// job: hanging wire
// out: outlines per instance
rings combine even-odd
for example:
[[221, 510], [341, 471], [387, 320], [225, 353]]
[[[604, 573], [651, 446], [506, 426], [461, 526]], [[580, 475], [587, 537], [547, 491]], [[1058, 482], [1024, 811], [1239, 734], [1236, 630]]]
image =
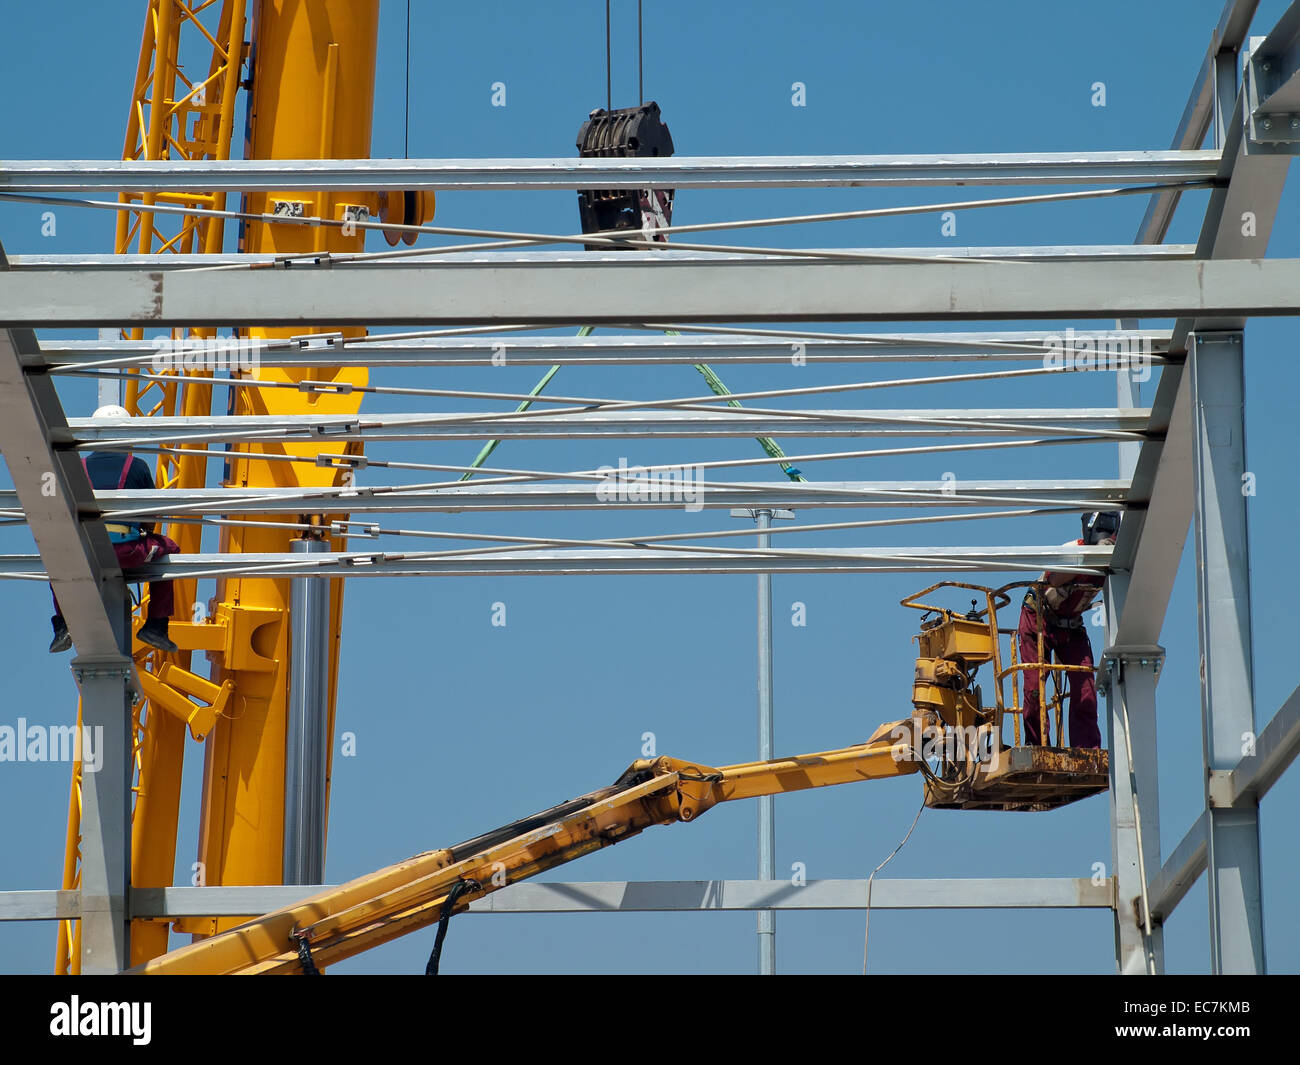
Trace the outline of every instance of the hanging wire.
[[[1098, 442], [1088, 437], [1050, 438], [918, 446], [789, 456], [786, 461], [805, 462], [912, 454]], [[596, 471], [542, 471], [481, 467], [475, 472], [495, 475], [475, 482], [480, 485], [514, 484], [550, 480], [580, 480], [605, 481], [607, 474]], [[462, 481], [458, 480], [394, 486], [373, 486], [365, 489], [368, 496], [388, 496], [462, 488]], [[475, 469], [469, 466], [367, 459], [367, 467], [456, 473], [461, 474]], [[173, 453], [187, 456], [226, 457], [231, 453], [221, 450], [191, 450], [157, 445], [146, 441], [132, 443], [132, 450], [154, 453]], [[765, 456], [761, 458], [710, 461], [690, 464], [696, 468], [724, 468], [777, 463], [783, 460]], [[314, 489], [305, 499], [345, 497], [357, 491], [349, 486]], [[258, 462], [282, 461], [318, 464], [311, 457], [268, 454], [257, 455]], [[279, 496], [237, 496], [230, 501], [234, 509], [250, 502], [277, 501]], [[113, 511], [115, 517], [156, 513], [156, 508]], [[114, 441], [76, 445], [80, 448], [112, 450], [118, 446]], [[216, 507], [214, 502], [170, 508], [169, 513]], [[702, 487], [722, 490], [733, 489], [735, 485], [729, 482], [701, 482]], [[652, 465], [640, 467], [648, 473], [681, 468], [677, 465]], [[343, 462], [352, 457], [340, 454], [321, 456]], [[1092, 508], [1096, 503], [1081, 501], [1080, 510]], [[1060, 500], [1050, 500], [1052, 505], [1064, 505]], [[1057, 564], [1054, 569], [1063, 571], [1067, 568]], [[877, 490], [874, 495], [887, 495], [883, 490]], [[963, 498], [944, 496], [945, 500]], [[835, 492], [832, 488], [818, 491]]]
[[[836, 412], [831, 410], [744, 407], [745, 417], [739, 424], [770, 418], [797, 420], [801, 426], [827, 427], [864, 424], [893, 427], [891, 436], [924, 436], [925, 432], [906, 433], [909, 428], [928, 430], [949, 429], [968, 430], [986, 436], [994, 433], [1075, 436], [1081, 432], [1079, 426], [1024, 423], [1013, 421], [916, 416], [912, 414], [865, 411]], [[589, 413], [588, 408], [562, 408], [558, 410], [434, 414], [405, 416], [399, 424], [403, 430], [483, 426], [521, 421], [570, 421], [572, 415]], [[276, 427], [224, 430], [215, 423], [172, 438], [173, 442], [201, 442], [235, 440], [255, 442], [291, 442], [319, 437], [318, 424], [293, 422]], [[653, 403], [619, 403], [600, 408], [600, 412], [655, 407], [671, 408], [662, 414], [703, 412], [719, 414], [717, 406], [668, 400]], [[1087, 434], [1099, 440], [1144, 440], [1146, 430], [1089, 428]], [[335, 432], [347, 430], [362, 439], [367, 430], [383, 429], [387, 424], [380, 415], [378, 420], [343, 421], [330, 425]], [[119, 447], [153, 441], [154, 436], [109, 438], [104, 441]], [[715, 403], [719, 397], [699, 397]], [[78, 441], [78, 446], [96, 441]]]
[[[352, 552], [324, 554], [301, 560], [295, 555], [292, 560], [236, 563], [237, 555], [219, 555], [217, 560], [230, 562], [224, 565], [214, 563], [211, 568], [186, 570], [179, 577], [194, 580], [233, 576], [347, 573], [357, 564], [368, 566], [386, 562], [425, 563], [441, 562], [451, 557], [470, 556], [470, 561], [498, 553], [498, 549], [471, 548], [447, 552]], [[1002, 572], [1009, 568], [1031, 570], [1040, 568], [1014, 559], [992, 559], [982, 556], [960, 558], [941, 555], [890, 554], [877, 560], [893, 563], [905, 563], [919, 571]], [[676, 561], [674, 555], [703, 553], [711, 558], [787, 560], [813, 559], [820, 562], [863, 562], [862, 556], [829, 550], [814, 553], [785, 549], [770, 551], [725, 547], [720, 555], [716, 549], [673, 545], [668, 547], [669, 561]], [[45, 572], [26, 573], [0, 572], [0, 579], [50, 580]], [[1095, 568], [1087, 569], [1053, 565], [1055, 571], [1097, 573]], [[40, 556], [10, 556], [10, 561], [40, 563]], [[501, 551], [518, 551], [514, 546]]]
[[638, 94], [639, 104], [644, 104], [643, 73], [643, 33], [642, 0], [638, 0], [637, 7], [638, 29]]
[[606, 0], [605, 7], [606, 51], [607, 95], [607, 111], [612, 110], [612, 86], [611, 63], [611, 35], [610, 0]]
[[[471, 420], [535, 417], [551, 418], [559, 414], [628, 410], [693, 409], [710, 410], [723, 402], [748, 413], [759, 413], [763, 408], [739, 408], [738, 400], [791, 397], [934, 384], [959, 383], [1062, 374], [1051, 367], [1013, 370], [989, 371], [801, 387], [743, 393], [717, 392], [713, 394], [639, 401], [563, 395], [542, 396], [538, 391], [554, 376], [553, 372], [529, 394], [489, 391], [353, 385], [346, 390], [350, 393], [443, 398], [461, 398], [520, 403], [513, 412], [490, 411], [467, 414]], [[331, 395], [339, 391], [336, 382], [308, 379], [281, 381], [246, 378], [215, 378], [178, 374], [133, 372], [121, 369], [91, 370], [71, 366], [49, 371], [58, 376], [200, 384], [205, 386], [271, 390], [284, 390]], [[581, 404], [569, 410], [529, 411], [530, 404]], [[787, 416], [816, 417], [826, 412], [794, 409], [778, 412]]]
[[[182, 268], [188, 273], [286, 267], [292, 261], [350, 263], [554, 244], [596, 244], [614, 249], [663, 250], [663, 243], [627, 237], [627, 231], [605, 231], [587, 234], [546, 234], [423, 225], [336, 220], [317, 216], [287, 217], [273, 214], [154, 204], [150, 211], [274, 224], [333, 228], [380, 229], [405, 233], [483, 238], [476, 243], [335, 255], [317, 252], [281, 255], [274, 259]], [[905, 215], [948, 210], [967, 210], [1189, 190], [1213, 186], [1213, 181], [1156, 184], [917, 205], [805, 215], [660, 227], [658, 233], [706, 232]], [[943, 263], [962, 265], [996, 262], [1032, 266], [1033, 260], [977, 255], [908, 254], [829, 249], [798, 249], [673, 242], [676, 250], [851, 261]], [[132, 205], [86, 198], [0, 191], [0, 201], [49, 204], [60, 207], [82, 207], [117, 211], [132, 210]], [[670, 328], [685, 331], [687, 326], [655, 325], [656, 329]]]
[[[469, 555], [478, 557], [521, 550], [538, 550], [552, 548], [644, 548], [691, 553], [713, 553], [723, 551], [730, 555], [783, 558], [828, 557], [824, 551], [810, 555], [797, 548], [755, 548], [685, 544], [686, 540], [716, 540], [752, 535], [752, 531], [731, 529], [639, 536], [635, 535], [594, 539], [516, 536], [475, 532], [450, 532], [424, 529], [392, 528], [361, 519], [347, 519], [331, 523], [332, 534], [348, 538], [373, 539], [382, 536], [493, 543], [504, 545], [417, 553], [420, 559], [449, 558]], [[778, 529], [783, 534], [916, 525], [1079, 512], [1079, 507], [1056, 507], [980, 512], [966, 512], [914, 517], [814, 524]], [[197, 516], [167, 516], [170, 522], [218, 527], [295, 529], [318, 531], [323, 527], [307, 522], [216, 518]], [[109, 522], [116, 515], [105, 511], [102, 519]], [[346, 527], [359, 527], [355, 533]]]
[[404, 158], [409, 158], [409, 109], [410, 87], [410, 41], [411, 1], [407, 0], [406, 7], [406, 43], [405, 66], [405, 94], [404, 117]]
[[884, 861], [879, 864], [868, 877], [867, 884], [866, 914], [864, 924], [864, 934], [863, 975], [867, 974], [869, 931], [869, 923], [871, 908], [871, 896], [874, 877], [883, 867], [889, 863], [908, 841], [925, 807], [924, 798], [915, 817], [905, 836]]

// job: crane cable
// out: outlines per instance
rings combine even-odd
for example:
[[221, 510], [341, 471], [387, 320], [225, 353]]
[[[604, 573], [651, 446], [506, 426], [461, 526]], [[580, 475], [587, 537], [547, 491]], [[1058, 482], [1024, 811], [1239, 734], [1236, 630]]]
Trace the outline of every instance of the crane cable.
[[864, 946], [862, 974], [867, 975], [869, 927], [872, 888], [875, 875], [886, 865], [890, 862], [908, 841], [926, 805], [923, 797], [921, 804], [907, 833], [886, 859], [875, 868], [867, 879], [866, 915], [864, 925]]
[[[605, 5], [606, 67], [607, 111], [612, 111], [612, 73], [611, 50], [611, 23], [610, 0], [606, 0]], [[638, 44], [638, 105], [644, 103], [643, 70], [644, 49], [643, 44], [643, 23], [642, 0], [637, 0]], [[409, 18], [409, 0], [408, 1], [408, 20]]]
[[[904, 837], [889, 855], [872, 871], [867, 880], [867, 893], [864, 924], [864, 945], [862, 974], [867, 975], [869, 935], [872, 890], [875, 875], [886, 866], [908, 841], [926, 805], [925, 796], [923, 792], [922, 802], [912, 823]], [[924, 759], [918, 759], [918, 766], [924, 776], [938, 789], [954, 791], [964, 785], [973, 782], [979, 764], [978, 759], [966, 778], [953, 782], [946, 782], [930, 768]]]
[[411, 11], [411, 0], [407, 0], [406, 7], [406, 33], [404, 107], [404, 158], [409, 158], [409, 107], [410, 85], [410, 33]]

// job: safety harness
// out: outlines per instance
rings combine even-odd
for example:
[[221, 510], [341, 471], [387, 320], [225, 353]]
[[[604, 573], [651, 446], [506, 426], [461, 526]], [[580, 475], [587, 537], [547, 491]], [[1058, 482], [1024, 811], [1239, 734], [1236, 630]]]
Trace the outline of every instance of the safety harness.
[[[1063, 617], [1044, 601], [1042, 609], [1042, 615], [1046, 623], [1054, 628], [1067, 629], [1081, 629], [1084, 625], [1084, 614], [1101, 591], [1101, 586], [1083, 582], [1076, 582], [1059, 588], [1065, 595], [1067, 603], [1074, 599], [1073, 606], [1077, 612]], [[1025, 594], [1024, 603], [1032, 611], [1036, 613], [1036, 589], [1030, 587]]]

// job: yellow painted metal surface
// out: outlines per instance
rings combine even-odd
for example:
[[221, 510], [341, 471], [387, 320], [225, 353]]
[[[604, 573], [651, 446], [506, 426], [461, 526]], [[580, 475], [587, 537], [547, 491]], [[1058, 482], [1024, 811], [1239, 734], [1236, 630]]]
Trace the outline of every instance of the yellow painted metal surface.
[[526, 825], [515, 834], [512, 826], [451, 849], [427, 852], [156, 959], [131, 971], [146, 974], [295, 974], [301, 972], [297, 941], [305, 937], [316, 966], [334, 963], [437, 921], [454, 884], [472, 880], [474, 889], [456, 902], [454, 910], [464, 910], [474, 899], [633, 836], [653, 825], [692, 820], [719, 802], [865, 780], [903, 776], [916, 771], [909, 744], [893, 740], [898, 722], [881, 727], [870, 742], [838, 750], [717, 768], [666, 757], [635, 762], [615, 784], [516, 825]]
[[[133, 141], [144, 146], [143, 158], [229, 158], [246, 25], [247, 0], [226, 0], [211, 38], [201, 27], [195, 4], [155, 0], [149, 16], [157, 19], [151, 105], [147, 131], [128, 125], [125, 155], [131, 156]], [[156, 707], [137, 707], [138, 782], [133, 820], [132, 885], [164, 886], [173, 882], [187, 723], [172, 713], [155, 713]], [[226, 234], [222, 219], [186, 216], [171, 238], [157, 232], [157, 220], [145, 210], [136, 215], [137, 251], [221, 252]], [[138, 416], [156, 413], [207, 417], [211, 412], [211, 387], [192, 383], [137, 386], [134, 381], [127, 386], [126, 407]], [[207, 459], [182, 455], [159, 457], [157, 480], [160, 486], [180, 489], [205, 486]], [[182, 31], [210, 38], [213, 51], [205, 80], [191, 83], [176, 63]], [[167, 951], [169, 926], [162, 922], [132, 921], [131, 956], [134, 963]], [[186, 554], [200, 550], [201, 526], [173, 522], [166, 531]], [[197, 582], [177, 581], [175, 589], [176, 611], [181, 620], [191, 616]], [[171, 201], [203, 208], [226, 209], [225, 193], [186, 194]], [[190, 667], [191, 652], [183, 647], [177, 656], [151, 655], [157, 669], [168, 656], [182, 670]], [[122, 231], [129, 214], [119, 213], [119, 251], [130, 250], [131, 231]], [[190, 337], [211, 337], [213, 330], [188, 331]]]
[[[243, 52], [247, 0], [223, 0], [217, 9], [212, 0], [149, 0], [130, 104], [123, 153], [125, 159], [228, 159]], [[173, 878], [186, 727], [175, 703], [169, 713], [146, 699], [135, 706], [135, 757], [137, 777], [132, 826], [132, 883], [139, 886], [166, 886]], [[115, 252], [219, 252], [223, 249], [224, 221], [210, 216], [158, 214], [148, 209], [156, 203], [220, 210], [226, 207], [225, 193], [183, 192], [156, 195], [125, 193], [119, 199], [133, 209], [117, 213]], [[129, 380], [123, 404], [135, 416], [167, 415], [206, 416], [211, 412], [211, 387], [203, 384]], [[162, 488], [193, 488], [205, 485], [206, 459], [183, 454], [159, 456], [156, 482]], [[73, 767], [62, 887], [73, 890], [79, 885], [80, 837], [80, 765]], [[137, 963], [167, 951], [167, 924], [135, 920], [131, 936], [131, 959]], [[63, 920], [59, 927], [55, 972], [80, 972], [80, 922]], [[191, 644], [181, 642], [181, 653], [168, 657], [137, 643], [134, 648], [139, 670], [189, 667]], [[178, 60], [182, 42], [200, 37], [211, 50], [205, 76], [188, 76]], [[199, 550], [200, 526], [173, 524], [165, 530], [186, 553]], [[178, 617], [190, 618], [196, 582], [178, 580], [175, 591]], [[218, 11], [215, 22], [205, 27], [200, 19], [208, 8]], [[137, 622], [143, 618], [147, 601], [137, 610]], [[134, 329], [125, 335], [140, 340], [142, 332]], [[212, 336], [211, 330], [193, 332], [193, 336]]]
[[[132, 884], [161, 887], [173, 883], [181, 780], [187, 730], [195, 740], [207, 739], [197, 884], [278, 883], [281, 877], [289, 584], [283, 581], [229, 581], [219, 587], [211, 618], [193, 608], [195, 581], [178, 581], [172, 635], [182, 650], [169, 657], [135, 644], [146, 697], [136, 708]], [[251, 158], [365, 157], [369, 155], [379, 0], [154, 0], [149, 0], [127, 124], [124, 159], [228, 158], [244, 59], [248, 60], [251, 90], [244, 156]], [[118, 214], [116, 251], [222, 252], [224, 221], [204, 216], [157, 214], [154, 203], [224, 210], [225, 193], [122, 194], [132, 209]], [[274, 201], [298, 201], [304, 214], [342, 220], [362, 209], [373, 218], [415, 224], [432, 218], [433, 195], [306, 193], [295, 191], [250, 196], [242, 207], [262, 212]], [[362, 251], [364, 231], [251, 223], [241, 233], [241, 251], [271, 253]], [[132, 414], [202, 416], [211, 413], [211, 387], [204, 384], [132, 380], [123, 401]], [[262, 448], [247, 448], [226, 466], [230, 484], [318, 486], [338, 483], [340, 472], [307, 464], [259, 460]], [[360, 397], [245, 388], [232, 413], [355, 413]], [[190, 489], [206, 485], [207, 459], [182, 451], [158, 458], [158, 486]], [[73, 767], [63, 887], [79, 885], [80, 769]], [[223, 537], [223, 551], [283, 551], [296, 532], [234, 530]], [[134, 921], [130, 953], [136, 965], [167, 950], [168, 922]], [[328, 725], [332, 737], [343, 582], [332, 582]], [[252, 376], [284, 382], [305, 379], [364, 385], [365, 370], [254, 371]], [[79, 971], [79, 924], [60, 921], [56, 972]], [[206, 78], [187, 75], [177, 56], [192, 52], [183, 43], [196, 35], [205, 39], [212, 55]], [[199, 551], [201, 526], [174, 523], [166, 530], [186, 554]], [[212, 682], [190, 670], [192, 651], [205, 651], [213, 665]], [[313, 458], [320, 448], [267, 446], [267, 452]], [[308, 325], [293, 329], [248, 331], [253, 338], [316, 332]], [[212, 330], [176, 331], [173, 336], [211, 337]], [[194, 925], [213, 933], [216, 921]], [[327, 450], [357, 452], [359, 445]]]
[[[229, 710], [207, 741], [199, 855], [209, 884], [276, 884], [282, 882], [285, 746], [288, 689], [289, 581], [237, 579], [219, 585], [217, 612], [231, 637], [222, 653], [212, 653], [214, 678], [234, 684]], [[379, 0], [261, 0], [254, 25], [246, 158], [365, 158], [370, 153]], [[326, 486], [341, 483], [338, 469], [257, 458], [266, 453], [313, 458], [322, 451], [340, 452], [340, 445], [265, 445], [244, 446], [228, 465], [227, 484], [242, 486]], [[252, 253], [356, 252], [364, 249], [364, 230], [345, 235], [340, 229], [251, 222], [242, 231], [241, 250]], [[238, 390], [235, 414], [355, 414], [361, 396], [253, 388]], [[300, 202], [302, 214], [342, 220], [345, 205], [363, 205], [377, 217], [379, 204], [373, 195], [286, 191], [248, 195], [243, 209], [254, 212], [272, 211], [275, 203]], [[301, 531], [233, 527], [222, 532], [223, 552], [285, 552]], [[366, 369], [261, 369], [251, 372], [257, 379], [295, 383], [302, 380], [365, 385]], [[331, 581], [329, 736], [333, 735], [343, 581]], [[305, 325], [294, 329], [251, 329], [253, 338], [298, 335], [317, 331]], [[346, 546], [335, 538], [332, 549]]]

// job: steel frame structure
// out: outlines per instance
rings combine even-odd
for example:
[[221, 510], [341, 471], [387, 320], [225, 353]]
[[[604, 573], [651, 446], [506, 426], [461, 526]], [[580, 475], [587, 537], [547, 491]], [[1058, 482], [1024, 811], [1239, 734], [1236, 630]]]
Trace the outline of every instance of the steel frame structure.
[[[100, 523], [106, 515], [330, 514], [340, 495], [283, 490], [90, 491], [75, 450], [88, 444], [295, 440], [761, 436], [1038, 436], [1045, 442], [1115, 443], [1121, 476], [1072, 481], [969, 481], [958, 499], [929, 482], [725, 483], [705, 505], [715, 508], [1055, 506], [1126, 511], [1114, 551], [1101, 548], [690, 548], [627, 541], [535, 542], [460, 551], [178, 556], [132, 577], [260, 573], [313, 577], [509, 573], [960, 571], [1077, 568], [1108, 572], [1104, 685], [1109, 704], [1113, 873], [1101, 886], [1085, 880], [880, 881], [871, 907], [1093, 907], [1113, 912], [1119, 972], [1163, 970], [1162, 923], [1203, 871], [1209, 879], [1213, 971], [1264, 972], [1258, 803], [1300, 751], [1300, 687], [1261, 731], [1255, 728], [1244, 471], [1243, 328], [1249, 314], [1300, 314], [1300, 262], [1263, 258], [1296, 136], [1284, 133], [1300, 73], [1300, 5], [1293, 5], [1267, 38], [1247, 39], [1253, 0], [1227, 0], [1169, 151], [958, 156], [627, 160], [435, 160], [0, 162], [0, 194], [155, 193], [187, 189], [582, 189], [1084, 184], [1213, 181], [1198, 244], [1161, 248], [1179, 191], [1154, 193], [1132, 248], [911, 250], [916, 261], [883, 263], [678, 252], [460, 254], [383, 263], [313, 264], [253, 272], [239, 256], [18, 257], [0, 267], [0, 442], [16, 491], [0, 493], [0, 510], [27, 520], [40, 555], [0, 556], [0, 576], [53, 581], [81, 655], [73, 664], [88, 720], [109, 724], [105, 769], [87, 787], [81, 891], [0, 891], [0, 919], [81, 919], [87, 972], [125, 969], [129, 918], [257, 914], [316, 892], [315, 886], [132, 889], [129, 880], [130, 690], [137, 682], [125, 651], [124, 585]], [[474, 412], [308, 419], [158, 418], [128, 428], [65, 418], [51, 380], [55, 374], [137, 364], [152, 353], [143, 341], [36, 342], [32, 328], [228, 325], [235, 322], [495, 327], [602, 323], [636, 329], [648, 285], [669, 322], [968, 321], [982, 319], [1115, 318], [1120, 336], [1150, 340], [1164, 367], [1148, 407], [1122, 374], [1115, 409], [1062, 411], [1044, 420], [1021, 410], [545, 411], [512, 421]], [[481, 365], [504, 343], [521, 364], [770, 363], [789, 360], [790, 336], [732, 330], [682, 336], [520, 337], [284, 342], [265, 351], [267, 365]], [[1206, 810], [1162, 863], [1154, 709], [1164, 616], [1189, 529], [1197, 554]], [[867, 904], [863, 881], [814, 881], [797, 891], [760, 881], [516, 885], [470, 906], [470, 912], [859, 909]], [[594, 486], [559, 472], [489, 473], [482, 483], [348, 490], [350, 513], [590, 509]], [[809, 358], [837, 362], [1041, 359], [1046, 331], [808, 336]], [[1141, 316], [1176, 318], [1172, 331], [1139, 330]], [[1241, 734], [1259, 732], [1252, 755], [1236, 756]], [[53, 470], [60, 491], [42, 493], [39, 474]], [[1239, 222], [1248, 209], [1257, 223], [1248, 235]]]

